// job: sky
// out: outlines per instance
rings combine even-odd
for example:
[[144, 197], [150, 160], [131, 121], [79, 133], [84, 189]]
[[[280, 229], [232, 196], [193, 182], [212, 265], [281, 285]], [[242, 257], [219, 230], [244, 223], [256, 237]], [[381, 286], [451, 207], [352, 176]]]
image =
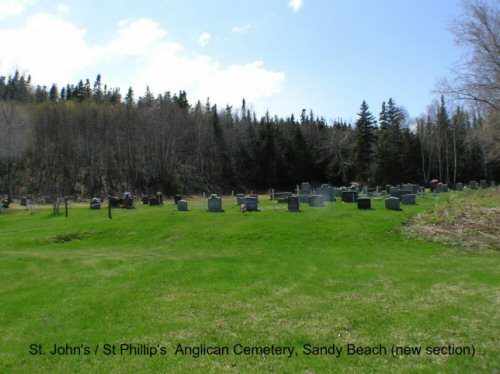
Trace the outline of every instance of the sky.
[[120, 87], [123, 96], [131, 85], [137, 97], [143, 95], [148, 85], [153, 94], [185, 90], [191, 104], [199, 100], [204, 104], [209, 96], [211, 104], [241, 108], [242, 98], [260, 117], [267, 110], [273, 115], [298, 117], [303, 108], [331, 121], [340, 118], [355, 122], [362, 101], [366, 100], [372, 113], [378, 116], [382, 102], [392, 98], [413, 117], [420, 116], [437, 96], [433, 91], [437, 81], [450, 75], [450, 70], [464, 52], [455, 44], [450, 23], [463, 12], [459, 0], [262, 0], [243, 1], [233, 0], [119, 0], [54, 1], [46, 0], [0, 0], [0, 75], [11, 75], [16, 69], [32, 76], [33, 83], [48, 86], [55, 82], [60, 87], [89, 78], [92, 84], [98, 73], [109, 87]]

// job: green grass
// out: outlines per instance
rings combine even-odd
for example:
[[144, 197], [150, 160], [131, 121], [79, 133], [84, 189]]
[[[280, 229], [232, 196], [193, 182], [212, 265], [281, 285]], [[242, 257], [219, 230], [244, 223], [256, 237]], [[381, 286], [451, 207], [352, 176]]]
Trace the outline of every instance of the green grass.
[[[52, 217], [50, 209], [39, 208], [34, 215], [14, 207], [0, 217], [0, 372], [208, 372], [464, 372], [492, 372], [499, 369], [499, 251], [464, 251], [458, 247], [407, 238], [401, 234], [402, 224], [420, 211], [434, 208], [433, 196], [418, 197], [419, 206], [403, 206], [403, 212], [387, 211], [382, 202], [374, 201], [372, 211], [358, 211], [353, 204], [332, 203], [321, 209], [302, 206], [303, 213], [288, 213], [280, 203], [275, 211], [269, 202], [261, 203], [262, 212], [240, 213], [228, 198], [224, 203], [225, 213], [207, 213], [202, 200], [190, 201], [190, 212], [177, 212], [170, 201], [163, 207], [140, 206], [135, 210], [113, 210], [113, 220], [107, 219], [107, 210], [92, 211], [84, 207], [71, 207], [68, 217]], [[185, 345], [230, 346], [239, 343], [250, 346], [277, 345], [293, 346], [299, 355], [289, 358], [278, 356], [175, 356], [174, 351], [178, 343]], [[392, 344], [423, 346], [448, 345], [476, 347], [475, 357], [451, 355], [390, 356]], [[166, 346], [167, 356], [94, 355], [95, 346], [106, 344], [139, 343]], [[92, 354], [70, 356], [30, 355], [30, 344], [41, 344], [47, 352], [55, 343], [90, 346]], [[344, 346], [344, 352], [340, 357], [303, 355], [302, 346], [306, 344]], [[387, 346], [388, 355], [345, 356], [345, 344], [366, 346]], [[458, 196], [452, 192], [440, 195], [439, 204]]]

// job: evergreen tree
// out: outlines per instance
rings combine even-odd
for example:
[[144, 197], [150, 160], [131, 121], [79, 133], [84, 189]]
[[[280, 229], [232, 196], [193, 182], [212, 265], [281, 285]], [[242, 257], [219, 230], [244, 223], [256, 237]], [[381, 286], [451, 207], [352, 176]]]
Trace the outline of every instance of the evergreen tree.
[[365, 101], [363, 101], [358, 114], [359, 117], [356, 123], [355, 166], [358, 181], [370, 183], [371, 182], [372, 172], [371, 168], [373, 163], [374, 146], [376, 138], [375, 135], [375, 119], [369, 110], [369, 108]]

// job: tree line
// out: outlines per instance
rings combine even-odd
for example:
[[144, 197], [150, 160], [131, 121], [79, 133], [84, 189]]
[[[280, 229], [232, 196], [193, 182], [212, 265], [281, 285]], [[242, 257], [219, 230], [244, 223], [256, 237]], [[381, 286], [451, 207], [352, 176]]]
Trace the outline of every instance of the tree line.
[[155, 96], [148, 90], [136, 99], [131, 87], [123, 98], [119, 89], [110, 89], [97, 77], [92, 85], [88, 79], [60, 89], [54, 84], [50, 88], [32, 85], [30, 77], [17, 72], [9, 76], [0, 76], [0, 191], [10, 196], [22, 194], [106, 195], [125, 191], [179, 193], [245, 191], [264, 191], [270, 188], [289, 190], [302, 181], [346, 185], [354, 181], [373, 186], [409, 182], [426, 185], [434, 178], [450, 184], [473, 179], [493, 179], [500, 174], [499, 160], [491, 157], [487, 142], [483, 141], [484, 119], [479, 112], [457, 107], [452, 110], [446, 106], [444, 99], [430, 107], [427, 116], [413, 120], [391, 99], [383, 103], [376, 120], [365, 101], [361, 106], [357, 121], [352, 124], [340, 119], [328, 124], [325, 119], [303, 109], [300, 118], [271, 116], [268, 112], [260, 118], [248, 109], [244, 99], [239, 109], [228, 106], [221, 108], [209, 102], [190, 104], [185, 90], [172, 95], [168, 92]]

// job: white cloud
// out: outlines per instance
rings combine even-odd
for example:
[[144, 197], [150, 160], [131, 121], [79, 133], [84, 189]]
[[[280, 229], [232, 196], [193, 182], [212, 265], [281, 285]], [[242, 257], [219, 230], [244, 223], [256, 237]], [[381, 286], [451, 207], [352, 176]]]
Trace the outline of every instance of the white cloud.
[[249, 102], [268, 97], [280, 92], [285, 78], [285, 73], [266, 69], [263, 61], [255, 61], [242, 64], [223, 65], [221, 61], [209, 56], [188, 51], [181, 45], [167, 38], [167, 33], [160, 25], [153, 21], [145, 18], [133, 21], [119, 21], [114, 37], [97, 45], [90, 45], [87, 40], [86, 30], [78, 27], [56, 15], [41, 13], [27, 19], [26, 23], [18, 28], [0, 29], [0, 38], [2, 45], [0, 52], [0, 73], [7, 74], [16, 68], [29, 69], [27, 73], [32, 75], [34, 83], [48, 85], [55, 82], [61, 85], [76, 82], [87, 77], [91, 78], [100, 73], [107, 84], [114, 87], [119, 87], [124, 91], [131, 85], [139, 96], [145, 92], [146, 84], [156, 94], [166, 91], [176, 92], [186, 90], [190, 101], [203, 100], [210, 96], [212, 103], [238, 105], [243, 97]]
[[252, 26], [251, 24], [247, 24], [247, 25], [239, 27], [234, 27], [232, 30], [232, 32], [237, 33], [244, 33], [249, 30]]
[[198, 44], [203, 47], [204, 47], [208, 44], [211, 39], [211, 35], [207, 32], [203, 32], [198, 39]]
[[14, 15], [18, 15], [23, 13], [27, 7], [35, 3], [37, 0], [0, 0], [0, 20], [5, 19], [10, 16]]
[[290, 2], [288, 4], [289, 7], [295, 12], [299, 11], [303, 4], [303, 0], [290, 0]]

